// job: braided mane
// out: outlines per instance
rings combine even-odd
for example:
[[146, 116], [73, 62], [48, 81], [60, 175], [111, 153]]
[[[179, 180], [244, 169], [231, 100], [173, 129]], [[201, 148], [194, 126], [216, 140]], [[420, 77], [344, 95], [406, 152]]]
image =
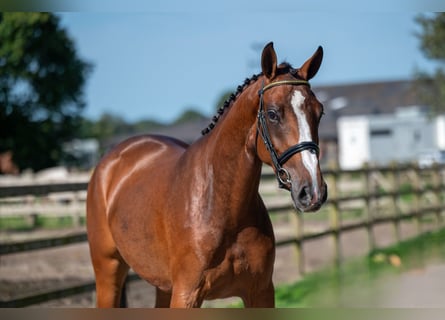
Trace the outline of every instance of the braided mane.
[[[226, 109], [230, 107], [231, 105], [236, 99], [251, 83], [256, 81], [263, 73], [255, 74], [250, 78], [246, 78], [242, 85], [238, 85], [236, 92], [231, 94], [230, 96], [218, 110], [216, 115], [212, 117], [211, 123], [204, 129], [201, 132], [202, 135], [206, 135], [213, 129], [220, 118], [224, 113]], [[288, 73], [289, 72], [295, 77], [297, 77], [296, 72], [297, 70], [293, 69], [289, 63], [283, 62], [279, 67], [277, 71], [278, 74]]]
[[246, 78], [242, 85], [238, 85], [236, 92], [231, 94], [230, 96], [218, 110], [216, 115], [212, 117], [212, 121], [206, 128], [201, 131], [202, 135], [206, 135], [207, 134], [213, 129], [220, 118], [224, 113], [226, 109], [230, 107], [230, 106], [236, 99], [244, 90], [247, 87], [252, 83], [250, 82], [255, 82], [262, 74], [263, 73], [257, 74], [254, 75], [250, 78]]

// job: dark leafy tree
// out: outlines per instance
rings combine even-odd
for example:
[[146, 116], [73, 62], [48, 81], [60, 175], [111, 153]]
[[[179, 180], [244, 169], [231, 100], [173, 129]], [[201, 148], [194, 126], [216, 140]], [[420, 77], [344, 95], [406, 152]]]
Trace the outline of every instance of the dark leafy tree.
[[421, 28], [421, 32], [417, 35], [420, 41], [420, 47], [426, 57], [437, 62], [438, 66], [436, 70], [433, 74], [429, 74], [423, 71], [418, 71], [416, 75], [417, 81], [417, 89], [420, 95], [420, 97], [425, 104], [432, 107], [433, 113], [443, 113], [445, 110], [445, 49], [445, 13], [440, 13], [417, 16], [417, 22]]
[[50, 13], [0, 13], [0, 151], [9, 150], [13, 152], [14, 160], [20, 168], [30, 168], [37, 170], [56, 165], [62, 156], [62, 144], [75, 136], [80, 125], [82, 111], [84, 107], [83, 94], [83, 87], [92, 66], [78, 57], [74, 44], [65, 29], [60, 26], [58, 17]]

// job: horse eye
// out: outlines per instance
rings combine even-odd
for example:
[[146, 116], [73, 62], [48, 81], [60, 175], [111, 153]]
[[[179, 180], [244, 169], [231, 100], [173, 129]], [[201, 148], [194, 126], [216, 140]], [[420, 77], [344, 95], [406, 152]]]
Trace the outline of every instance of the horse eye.
[[268, 114], [268, 118], [272, 121], [275, 122], [279, 120], [279, 118], [278, 113], [274, 110], [270, 110], [266, 113]]

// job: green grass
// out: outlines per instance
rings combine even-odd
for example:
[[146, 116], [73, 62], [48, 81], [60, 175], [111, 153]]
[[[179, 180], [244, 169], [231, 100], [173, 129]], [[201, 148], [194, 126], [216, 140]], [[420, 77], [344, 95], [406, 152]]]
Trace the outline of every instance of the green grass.
[[[18, 216], [16, 217], [4, 217], [0, 218], [0, 230], [19, 231], [28, 231], [32, 230], [36, 228], [51, 229], [66, 228], [74, 226], [74, 220], [72, 216], [49, 217], [41, 216], [37, 216], [33, 223], [31, 217], [24, 217]], [[81, 217], [80, 221], [81, 225], [85, 225], [85, 218]]]
[[2, 217], [4, 218], [0, 218], [0, 230], [16, 230], [20, 231], [23, 230], [28, 230], [29, 228], [29, 224], [25, 219], [24, 217]]
[[369, 254], [368, 259], [371, 265], [372, 269], [376, 269], [376, 267], [381, 267], [381, 262], [377, 259], [375, 259], [376, 255], [382, 255], [388, 257], [392, 255], [399, 256], [404, 262], [404, 268], [408, 269], [422, 264], [426, 261], [433, 259], [437, 259], [445, 261], [445, 228], [439, 231], [426, 233], [419, 236], [402, 242], [398, 245], [393, 246], [383, 249], [375, 250]]
[[[339, 292], [349, 286], [364, 286], [371, 285], [372, 281], [379, 277], [392, 273], [398, 273], [424, 265], [427, 261], [434, 260], [438, 260], [445, 261], [445, 228], [442, 231], [427, 233], [412, 239], [404, 241], [397, 245], [382, 249], [372, 251], [366, 257], [350, 260], [344, 263], [340, 269], [328, 268], [309, 274], [299, 281], [293, 284], [276, 287], [276, 303], [277, 307], [308, 307], [325, 306], [326, 299], [330, 299], [335, 301]], [[329, 306], [332, 301], [326, 304]], [[397, 261], [401, 262], [400, 266]]]

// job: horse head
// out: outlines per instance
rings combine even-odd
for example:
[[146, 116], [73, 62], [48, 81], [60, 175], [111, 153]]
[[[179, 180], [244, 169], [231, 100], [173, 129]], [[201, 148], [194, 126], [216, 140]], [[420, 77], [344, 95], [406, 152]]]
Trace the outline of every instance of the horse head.
[[268, 43], [263, 50], [261, 60], [262, 74], [262, 87], [259, 91], [259, 104], [257, 128], [257, 154], [262, 161], [272, 166], [276, 174], [280, 186], [290, 191], [295, 206], [300, 212], [317, 211], [327, 199], [327, 186], [322, 176], [319, 163], [319, 146], [318, 128], [323, 112], [323, 107], [312, 91], [308, 81], [315, 76], [322, 62], [323, 51], [321, 46], [298, 70], [285, 63], [277, 65], [277, 57], [272, 43]]

